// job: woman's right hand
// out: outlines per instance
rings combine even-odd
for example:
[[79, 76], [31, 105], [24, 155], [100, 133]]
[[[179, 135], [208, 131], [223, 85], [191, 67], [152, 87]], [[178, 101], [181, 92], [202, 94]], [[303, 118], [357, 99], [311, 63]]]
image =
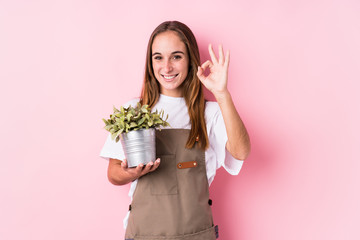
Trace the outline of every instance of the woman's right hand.
[[142, 164], [140, 164], [136, 167], [130, 168], [128, 167], [126, 159], [122, 161], [120, 161], [116, 159], [111, 159], [110, 157], [109, 161], [108, 172], [108, 178], [111, 183], [115, 185], [123, 185], [131, 182], [148, 173], [153, 171], [157, 169], [160, 164], [160, 158], [156, 159], [155, 163], [151, 162], [150, 162], [145, 166]]

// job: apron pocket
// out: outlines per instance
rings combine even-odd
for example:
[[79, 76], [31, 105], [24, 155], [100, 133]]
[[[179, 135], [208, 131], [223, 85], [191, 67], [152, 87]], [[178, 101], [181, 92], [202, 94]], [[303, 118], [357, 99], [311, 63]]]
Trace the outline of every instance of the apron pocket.
[[176, 171], [176, 155], [159, 155], [161, 161], [159, 167], [155, 171], [150, 173], [148, 177], [148, 181], [150, 181], [150, 189], [152, 195], [171, 195], [178, 194], [178, 187]]

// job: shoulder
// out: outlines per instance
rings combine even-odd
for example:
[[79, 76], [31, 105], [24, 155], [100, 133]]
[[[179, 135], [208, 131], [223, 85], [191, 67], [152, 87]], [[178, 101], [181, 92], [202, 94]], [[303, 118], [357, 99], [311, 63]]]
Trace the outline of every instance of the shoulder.
[[121, 105], [126, 108], [130, 106], [131, 106], [135, 107], [136, 105], [140, 100], [140, 98], [134, 98], [128, 101]]

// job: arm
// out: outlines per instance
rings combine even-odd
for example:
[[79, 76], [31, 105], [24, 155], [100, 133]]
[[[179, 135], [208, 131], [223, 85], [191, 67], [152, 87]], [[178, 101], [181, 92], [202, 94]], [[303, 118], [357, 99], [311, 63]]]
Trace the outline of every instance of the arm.
[[[206, 88], [210, 90], [214, 95], [220, 107], [225, 124], [228, 140], [226, 144], [226, 148], [234, 158], [241, 160], [245, 160], [250, 152], [250, 140], [244, 124], [236, 110], [230, 94], [227, 88], [228, 72], [228, 68], [230, 59], [230, 55], [229, 51], [226, 52], [226, 56], [224, 56], [222, 46], [219, 47], [219, 59], [217, 59], [211, 45], [209, 45], [209, 52], [211, 57], [211, 61], [209, 60], [203, 63], [201, 67], [199, 65], [197, 75]], [[205, 70], [208, 66], [210, 70], [210, 74], [207, 76], [204, 75]]]
[[146, 174], [155, 170], [159, 166], [160, 162], [160, 158], [159, 158], [154, 162], [156, 163], [150, 162], [144, 167], [143, 164], [139, 164], [138, 166], [134, 168], [130, 168], [128, 167], [126, 159], [122, 161], [115, 159], [110, 158], [109, 160], [108, 171], [108, 178], [111, 183], [115, 185], [124, 185], [133, 181]]
[[235, 158], [241, 160], [245, 160], [250, 152], [250, 139], [244, 124], [235, 108], [233, 101], [229, 92], [225, 92], [221, 95], [217, 95], [215, 96], [219, 105], [224, 119], [228, 140], [226, 144], [226, 148], [231, 154]]

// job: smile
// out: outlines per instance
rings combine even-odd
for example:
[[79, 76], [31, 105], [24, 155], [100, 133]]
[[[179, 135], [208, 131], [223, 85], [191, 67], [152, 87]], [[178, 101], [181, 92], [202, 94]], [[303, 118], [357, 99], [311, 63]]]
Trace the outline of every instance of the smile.
[[176, 75], [163, 75], [161, 76], [168, 80], [170, 80], [176, 77], [178, 74], [174, 74]]

